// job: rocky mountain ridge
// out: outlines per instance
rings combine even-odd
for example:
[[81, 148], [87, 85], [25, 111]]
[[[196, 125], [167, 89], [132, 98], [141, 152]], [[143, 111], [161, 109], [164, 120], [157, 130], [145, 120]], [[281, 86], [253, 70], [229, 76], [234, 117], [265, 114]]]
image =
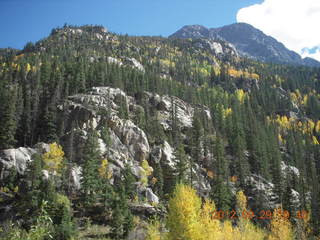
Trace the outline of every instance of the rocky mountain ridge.
[[255, 59], [259, 61], [298, 65], [303, 65], [315, 67], [320, 66], [319, 62], [313, 59], [309, 58], [302, 59], [301, 56], [293, 51], [289, 50], [281, 43], [272, 37], [266, 35], [261, 31], [245, 23], [237, 23], [217, 28], [209, 28], [199, 25], [193, 25], [185, 26], [170, 36], [170, 38], [197, 38], [216, 39], [220, 39], [230, 43], [235, 47], [241, 56]]

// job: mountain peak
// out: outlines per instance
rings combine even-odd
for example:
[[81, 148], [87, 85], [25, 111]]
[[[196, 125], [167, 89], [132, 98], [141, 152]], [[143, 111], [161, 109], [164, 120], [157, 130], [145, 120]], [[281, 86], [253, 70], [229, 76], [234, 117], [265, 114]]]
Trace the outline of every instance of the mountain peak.
[[209, 35], [209, 29], [201, 25], [187, 25], [183, 27], [178, 31], [176, 32], [177, 36], [181, 36], [176, 38], [207, 38]]
[[286, 48], [284, 45], [272, 37], [267, 35], [258, 29], [249, 24], [240, 22], [242, 23], [236, 23], [217, 28], [211, 28], [209, 29], [203, 26], [199, 25], [184, 26], [184, 27], [169, 37], [174, 38], [201, 38], [220, 39], [225, 41], [231, 43], [242, 56], [252, 58], [260, 61], [294, 65], [320, 66], [320, 62], [309, 59], [302, 59], [299, 54]]

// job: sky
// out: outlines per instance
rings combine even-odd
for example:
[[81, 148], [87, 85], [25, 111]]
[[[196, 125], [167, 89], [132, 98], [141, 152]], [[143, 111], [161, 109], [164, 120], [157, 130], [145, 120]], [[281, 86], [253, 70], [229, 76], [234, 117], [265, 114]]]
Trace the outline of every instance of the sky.
[[320, 33], [319, 29], [320, 17], [320, 0], [265, 0], [261, 3], [251, 5], [241, 9], [237, 13], [237, 22], [246, 22], [261, 30], [266, 34], [271, 36], [283, 43], [288, 48], [295, 51], [305, 57], [312, 57], [320, 61]]
[[66, 23], [73, 25], [96, 24], [105, 26], [110, 31], [121, 34], [138, 35], [168, 36], [178, 30], [185, 25], [199, 24], [209, 27], [218, 27], [238, 22], [246, 22], [256, 27], [285, 44], [288, 48], [297, 52], [303, 56], [311, 56], [320, 60], [320, 33], [317, 26], [320, 21], [320, 0], [164, 0], [158, 1], [152, 0], [34, 0], [0, 0], [0, 48], [6, 47], [21, 48], [29, 41], [35, 42], [49, 35], [53, 28], [62, 26]]

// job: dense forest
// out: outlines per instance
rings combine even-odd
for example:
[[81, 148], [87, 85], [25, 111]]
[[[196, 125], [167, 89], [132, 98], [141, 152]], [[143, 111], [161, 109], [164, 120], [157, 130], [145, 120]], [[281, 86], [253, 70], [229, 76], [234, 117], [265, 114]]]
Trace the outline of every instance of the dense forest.
[[[234, 48], [222, 40], [194, 39], [171, 39], [159, 37], [136, 37], [111, 33], [100, 26], [66, 26], [52, 30], [50, 36], [35, 43], [27, 43], [23, 50], [0, 49], [0, 239], [168, 239], [172, 240], [227, 239], [318, 239], [320, 235], [320, 68], [263, 63], [240, 57]], [[45, 151], [34, 151], [25, 169], [19, 169], [16, 163], [7, 164], [8, 149], [36, 149], [40, 144], [47, 146]], [[172, 149], [171, 164], [155, 157], [156, 149]], [[128, 147], [131, 161], [119, 154], [119, 159], [115, 157], [116, 141]], [[71, 184], [70, 177], [76, 167], [81, 169], [78, 190]], [[135, 143], [148, 149], [131, 150]], [[101, 91], [106, 91], [103, 96], [103, 105], [94, 101], [101, 98]], [[184, 119], [183, 113], [190, 111], [191, 118]], [[139, 137], [133, 142], [129, 138], [139, 133]], [[150, 202], [148, 190], [156, 200]]]

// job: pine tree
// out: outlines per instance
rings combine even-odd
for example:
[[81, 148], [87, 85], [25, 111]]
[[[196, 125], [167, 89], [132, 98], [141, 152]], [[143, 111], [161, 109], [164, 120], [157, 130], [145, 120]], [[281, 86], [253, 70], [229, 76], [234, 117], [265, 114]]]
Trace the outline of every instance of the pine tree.
[[192, 127], [191, 132], [191, 158], [189, 158], [189, 163], [188, 163], [190, 175], [190, 183], [191, 187], [193, 185], [194, 177], [195, 177], [193, 173], [194, 164], [197, 163], [199, 163], [201, 160], [201, 145], [203, 133], [203, 129], [199, 118], [199, 114], [195, 113], [193, 119]]
[[183, 144], [180, 142], [176, 151], [176, 156], [177, 162], [176, 166], [177, 170], [177, 182], [179, 183], [183, 183], [185, 184], [187, 180], [187, 175], [186, 175], [188, 168], [188, 163], [187, 156], [185, 153]]
[[5, 86], [4, 83], [0, 88], [0, 103], [1, 101], [0, 108], [0, 149], [14, 148], [16, 141], [15, 136], [17, 125], [16, 111], [17, 93], [17, 86], [13, 85], [9, 85]]
[[126, 194], [125, 188], [122, 183], [119, 183], [119, 186], [117, 186], [114, 198], [112, 202], [112, 220], [110, 223], [111, 229], [110, 236], [115, 239], [122, 239], [126, 237], [133, 226], [133, 217], [128, 205], [127, 198], [128, 197]]
[[98, 193], [100, 185], [100, 178], [96, 176], [98, 176], [98, 170], [100, 166], [101, 156], [98, 141], [98, 136], [96, 131], [92, 129], [88, 131], [86, 143], [84, 147], [82, 158], [83, 163], [82, 168], [82, 178], [81, 182], [82, 188], [82, 198], [85, 204], [88, 205], [92, 204], [96, 199], [96, 194]]
[[161, 200], [163, 197], [163, 189], [164, 185], [163, 172], [160, 162], [156, 162], [155, 165], [153, 174], [155, 182], [154, 184], [154, 188], [155, 192], [159, 197]]
[[231, 201], [231, 194], [228, 184], [229, 186], [229, 170], [228, 163], [225, 157], [225, 155], [224, 146], [222, 141], [221, 136], [218, 135], [216, 139], [214, 150], [215, 157], [216, 161], [216, 175], [217, 175], [212, 181], [212, 191], [211, 196], [214, 200], [218, 209], [226, 211], [230, 209]]

